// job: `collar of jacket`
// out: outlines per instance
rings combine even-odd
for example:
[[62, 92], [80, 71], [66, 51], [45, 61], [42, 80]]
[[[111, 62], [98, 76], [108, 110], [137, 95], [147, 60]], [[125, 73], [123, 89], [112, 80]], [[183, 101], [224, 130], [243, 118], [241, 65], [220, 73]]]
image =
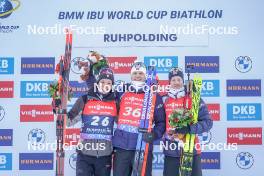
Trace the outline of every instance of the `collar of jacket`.
[[126, 85], [128, 86], [127, 87], [130, 92], [137, 93], [138, 94], [145, 93], [144, 89], [142, 88], [137, 89], [137, 88], [130, 83]]

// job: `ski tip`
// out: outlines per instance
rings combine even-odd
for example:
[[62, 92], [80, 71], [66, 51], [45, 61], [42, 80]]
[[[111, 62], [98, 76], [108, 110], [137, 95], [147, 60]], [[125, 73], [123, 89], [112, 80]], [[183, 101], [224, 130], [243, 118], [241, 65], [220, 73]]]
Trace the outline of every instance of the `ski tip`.
[[69, 28], [65, 28], [66, 40], [66, 44], [67, 44], [72, 41], [72, 33], [70, 29]]
[[68, 35], [72, 35], [72, 30], [69, 28], [65, 28], [65, 34]]
[[196, 73], [194, 76], [194, 79], [193, 80], [201, 82], [202, 80], [202, 79], [201, 75], [200, 75]]
[[69, 28], [65, 28], [65, 33], [68, 34], [69, 32]]

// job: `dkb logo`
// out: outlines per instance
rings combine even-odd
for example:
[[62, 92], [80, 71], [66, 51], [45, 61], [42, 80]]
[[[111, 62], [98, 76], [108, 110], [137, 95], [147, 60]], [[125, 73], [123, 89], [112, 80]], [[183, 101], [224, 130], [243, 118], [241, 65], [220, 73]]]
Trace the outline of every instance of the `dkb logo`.
[[178, 66], [178, 57], [176, 56], [159, 56], [161, 57], [157, 56], [153, 56], [155, 57], [144, 57], [144, 62], [146, 65], [147, 66], [154, 66], [156, 69], [157, 73], [168, 73], [171, 68], [177, 66]]

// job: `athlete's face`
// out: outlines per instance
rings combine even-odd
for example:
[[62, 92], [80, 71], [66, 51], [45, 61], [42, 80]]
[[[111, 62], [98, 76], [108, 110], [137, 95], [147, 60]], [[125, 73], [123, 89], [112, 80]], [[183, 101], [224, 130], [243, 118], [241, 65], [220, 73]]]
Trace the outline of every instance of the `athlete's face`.
[[101, 79], [98, 84], [99, 92], [100, 92], [104, 94], [105, 94], [111, 91], [112, 87], [112, 81], [109, 79]]
[[134, 81], [138, 81], [145, 82], [146, 78], [144, 72], [140, 71], [134, 71], [131, 76], [131, 80]]
[[171, 88], [175, 89], [179, 89], [183, 87], [183, 82], [182, 78], [178, 76], [174, 76], [174, 78], [173, 76], [170, 82], [170, 84]]

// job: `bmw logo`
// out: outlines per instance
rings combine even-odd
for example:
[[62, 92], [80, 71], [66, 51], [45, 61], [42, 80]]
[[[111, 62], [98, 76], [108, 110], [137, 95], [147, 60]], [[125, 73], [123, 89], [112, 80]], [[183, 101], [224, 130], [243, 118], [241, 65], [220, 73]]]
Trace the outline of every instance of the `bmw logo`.
[[205, 145], [210, 143], [212, 136], [211, 132], [209, 131], [210, 132], [205, 132], [201, 134], [198, 134], [198, 137], [201, 145]]
[[45, 141], [46, 136], [44, 131], [41, 129], [33, 129], [29, 132], [28, 137], [28, 141], [31, 142], [32, 145], [39, 145], [44, 143]]
[[1, 105], [0, 107], [0, 122], [5, 116], [5, 111], [3, 107]]
[[76, 57], [72, 59], [71, 62], [71, 71], [76, 74], [83, 74], [82, 68], [84, 67], [86, 68], [90, 68], [90, 62], [88, 60], [81, 57]]
[[252, 61], [250, 57], [246, 56], [240, 56], [236, 58], [235, 62], [235, 66], [238, 71], [242, 73], [244, 73], [249, 72], [252, 68]]
[[69, 164], [71, 168], [75, 170], [76, 168], [77, 154], [78, 153], [74, 153], [70, 156], [69, 160]]
[[252, 156], [250, 153], [246, 152], [242, 152], [238, 154], [236, 158], [236, 162], [238, 167], [242, 169], [247, 169], [251, 168], [254, 162], [253, 154]]

